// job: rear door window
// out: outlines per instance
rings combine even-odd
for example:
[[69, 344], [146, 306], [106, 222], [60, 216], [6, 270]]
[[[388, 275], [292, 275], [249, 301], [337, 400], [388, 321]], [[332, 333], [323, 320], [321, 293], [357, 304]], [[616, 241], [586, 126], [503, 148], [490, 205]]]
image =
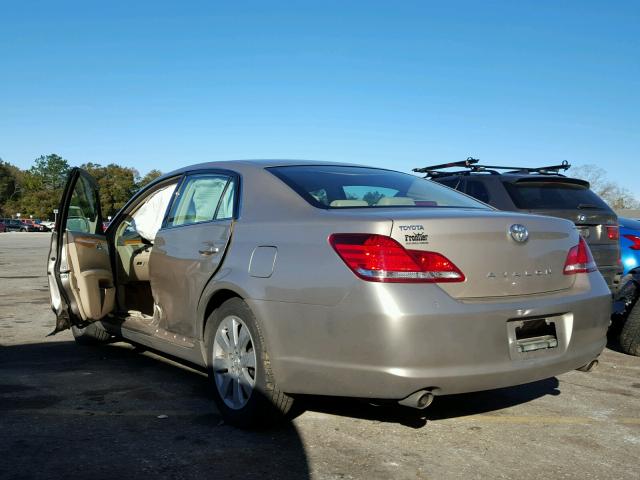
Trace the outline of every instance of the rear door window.
[[516, 207], [523, 209], [593, 209], [610, 210], [609, 206], [597, 195], [581, 182], [536, 180], [531, 180], [512, 182], [505, 182], [504, 184]]
[[233, 213], [234, 185], [233, 179], [227, 175], [209, 174], [201, 174], [188, 177], [184, 181], [172, 206], [165, 225], [173, 227], [231, 218]]

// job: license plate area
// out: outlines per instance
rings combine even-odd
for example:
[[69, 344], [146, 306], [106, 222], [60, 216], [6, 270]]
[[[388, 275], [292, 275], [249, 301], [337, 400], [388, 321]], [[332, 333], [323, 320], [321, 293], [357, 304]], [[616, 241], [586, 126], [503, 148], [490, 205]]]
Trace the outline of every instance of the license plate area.
[[557, 350], [559, 344], [557, 327], [559, 327], [558, 320], [562, 317], [536, 317], [538, 318], [518, 319], [511, 320], [507, 322], [508, 328], [510, 348], [513, 357], [517, 357], [535, 355], [545, 355]]
[[521, 325], [515, 327], [516, 345], [518, 352], [522, 353], [545, 349], [556, 348], [558, 345], [555, 322], [542, 318], [521, 321]]

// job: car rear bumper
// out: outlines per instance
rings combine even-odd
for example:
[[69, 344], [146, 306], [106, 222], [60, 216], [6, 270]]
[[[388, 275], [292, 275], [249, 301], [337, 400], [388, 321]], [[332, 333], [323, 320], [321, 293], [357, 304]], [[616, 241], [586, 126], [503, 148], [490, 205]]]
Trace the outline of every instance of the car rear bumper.
[[[507, 299], [454, 300], [435, 285], [381, 284], [362, 282], [335, 307], [278, 302], [250, 301], [252, 307], [265, 326], [272, 368], [281, 389], [289, 393], [317, 394], [374, 398], [401, 399], [420, 389], [430, 389], [437, 395], [486, 390], [525, 383], [551, 377], [582, 366], [598, 356], [605, 346], [611, 306], [611, 295], [601, 275], [580, 275], [572, 291]], [[515, 347], [513, 322], [532, 317], [550, 318], [556, 326], [557, 347], [520, 354]]]

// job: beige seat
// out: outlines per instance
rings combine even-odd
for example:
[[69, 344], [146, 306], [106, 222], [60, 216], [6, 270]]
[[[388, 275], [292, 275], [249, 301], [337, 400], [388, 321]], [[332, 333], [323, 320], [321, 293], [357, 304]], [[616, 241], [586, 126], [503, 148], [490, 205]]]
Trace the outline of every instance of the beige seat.
[[363, 200], [355, 200], [347, 199], [345, 200], [333, 200], [330, 204], [331, 207], [359, 207], [363, 206], [364, 207], [368, 206], [367, 202]]
[[415, 201], [411, 198], [407, 197], [382, 197], [376, 204], [376, 206], [398, 206], [415, 205]]

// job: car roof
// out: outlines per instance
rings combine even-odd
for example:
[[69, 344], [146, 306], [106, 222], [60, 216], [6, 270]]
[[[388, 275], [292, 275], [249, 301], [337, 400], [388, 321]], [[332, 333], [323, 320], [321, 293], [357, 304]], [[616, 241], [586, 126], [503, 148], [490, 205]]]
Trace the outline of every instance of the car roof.
[[236, 160], [216, 161], [194, 164], [174, 170], [163, 175], [152, 183], [187, 172], [198, 170], [214, 169], [233, 170], [245, 170], [249, 169], [262, 170], [269, 167], [292, 166], [345, 166], [375, 168], [369, 166], [352, 163], [343, 162], [293, 159], [245, 159], [241, 160]]
[[308, 165], [334, 165], [363, 166], [350, 163], [312, 160], [292, 159], [246, 159], [242, 160], [233, 160], [206, 162], [192, 165], [181, 168], [177, 171], [184, 171], [208, 168], [224, 168], [231, 169], [235, 166], [252, 167], [262, 169], [270, 167]]

